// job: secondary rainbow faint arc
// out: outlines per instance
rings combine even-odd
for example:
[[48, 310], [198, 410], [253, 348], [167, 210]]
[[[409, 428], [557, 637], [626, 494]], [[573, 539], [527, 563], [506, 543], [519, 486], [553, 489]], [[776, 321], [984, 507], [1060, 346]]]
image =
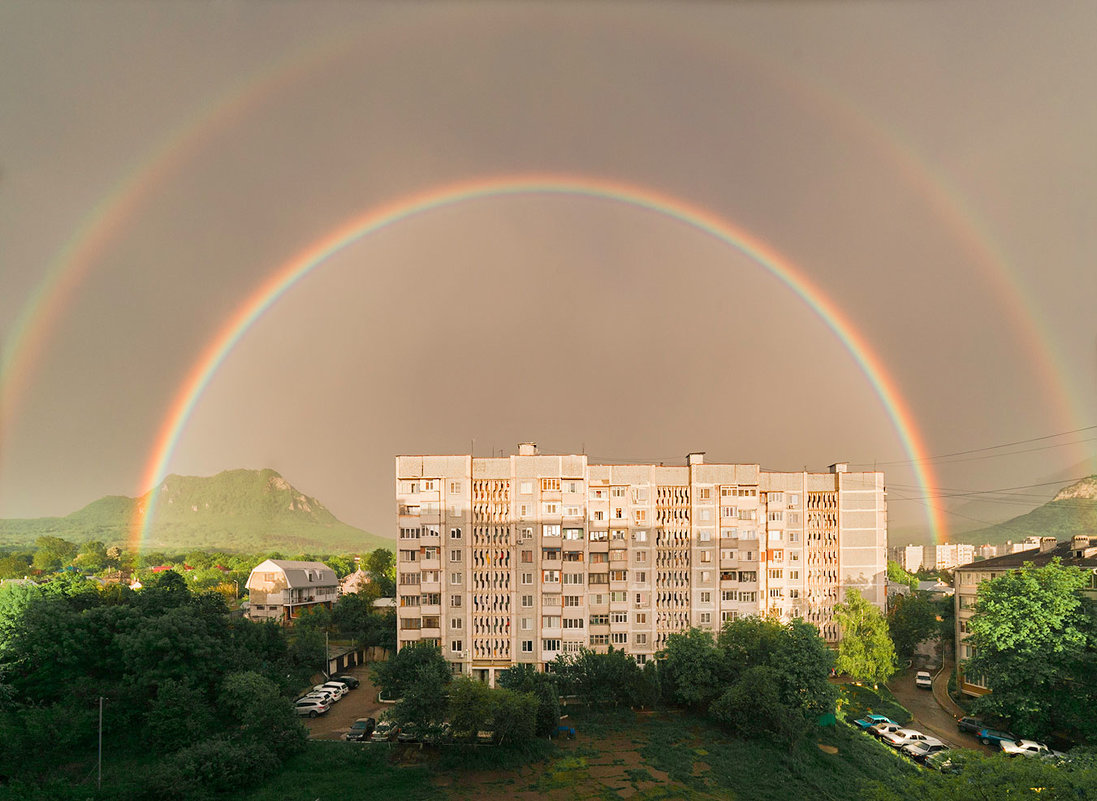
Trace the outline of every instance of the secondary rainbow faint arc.
[[[130, 546], [139, 550], [156, 513], [157, 489], [180, 437], [198, 400], [229, 353], [247, 331], [294, 284], [333, 255], [370, 234], [420, 214], [472, 200], [525, 195], [558, 195], [604, 199], [662, 214], [708, 234], [754, 260], [803, 300], [831, 329], [854, 358], [878, 396], [911, 460], [918, 483], [927, 496], [935, 485], [926, 447], [908, 406], [878, 355], [840, 309], [792, 263], [763, 241], [718, 216], [681, 199], [648, 188], [614, 180], [577, 176], [545, 175], [508, 175], [438, 185], [358, 214], [296, 254], [258, 287], [229, 319], [190, 370], [171, 405], [144, 475], [144, 486], [149, 487], [148, 502], [137, 510], [131, 530]], [[926, 512], [934, 541], [943, 542], [947, 532], [941, 510], [930, 507]]]

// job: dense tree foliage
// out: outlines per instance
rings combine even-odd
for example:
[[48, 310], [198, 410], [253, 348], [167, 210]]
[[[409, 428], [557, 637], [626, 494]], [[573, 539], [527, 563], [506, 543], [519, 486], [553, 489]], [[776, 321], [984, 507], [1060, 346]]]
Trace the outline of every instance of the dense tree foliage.
[[836, 665], [837, 670], [856, 679], [877, 685], [886, 682], [897, 670], [895, 647], [889, 635], [887, 622], [880, 610], [863, 598], [859, 590], [851, 588], [846, 591], [845, 602], [835, 605], [834, 617], [841, 629], [842, 633]]
[[116, 586], [104, 592], [78, 574], [61, 574], [45, 585], [7, 585], [0, 589], [0, 689], [0, 776], [6, 777], [14, 798], [64, 798], [66, 777], [57, 775], [59, 753], [74, 769], [70, 786], [86, 780], [96, 752], [99, 699], [103, 699], [103, 735], [110, 753], [142, 765], [139, 770], [121, 771], [108, 760], [103, 777], [113, 798], [197, 798], [230, 789], [276, 769], [284, 757], [302, 748], [306, 735], [291, 707], [290, 694], [304, 678], [279, 627], [231, 617], [221, 595], [191, 593], [182, 577], [168, 570], [138, 592]]
[[892, 560], [888, 560], [887, 565], [887, 581], [897, 584], [907, 585], [912, 593], [918, 590], [919, 579], [917, 575], [909, 573], [899, 563]]
[[887, 617], [888, 629], [897, 657], [905, 659], [911, 658], [917, 645], [940, 634], [938, 619], [939, 605], [923, 593], [913, 593], [908, 595], [897, 596], [893, 601]]
[[976, 654], [964, 664], [966, 672], [980, 677], [993, 692], [976, 700], [976, 711], [1006, 719], [1019, 734], [1040, 738], [1059, 730], [1085, 742], [1097, 742], [1097, 723], [1092, 714], [1097, 705], [1097, 611], [1093, 602], [1078, 593], [1089, 579], [1080, 568], [1062, 566], [1057, 559], [1040, 568], [1029, 564], [981, 584], [969, 640]]
[[1024, 758], [1010, 759], [1001, 754], [989, 755], [973, 751], [959, 750], [949, 752], [952, 764], [949, 771], [923, 771], [899, 789], [881, 784], [872, 788], [865, 796], [872, 801], [955, 801], [960, 798], [975, 801], [998, 801], [1002, 799], [1029, 799], [1033, 801], [1074, 801], [1097, 798], [1097, 755], [1075, 749], [1068, 760], [1058, 761]]

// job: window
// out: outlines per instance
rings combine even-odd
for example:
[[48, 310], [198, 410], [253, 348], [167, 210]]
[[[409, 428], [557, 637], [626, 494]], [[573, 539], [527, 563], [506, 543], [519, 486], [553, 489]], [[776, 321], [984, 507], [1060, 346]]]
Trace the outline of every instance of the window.
[[451, 652], [458, 653], [463, 652], [463, 644], [461, 640], [451, 640], [450, 646]]
[[590, 564], [603, 564], [607, 563], [608, 558], [608, 554], [603, 552], [604, 553], [594, 553], [590, 554]]
[[450, 596], [450, 608], [460, 608], [462, 605], [462, 595], [455, 594]]
[[463, 627], [463, 619], [459, 617], [454, 617], [449, 619], [449, 628], [452, 630], [461, 630]]
[[638, 571], [634, 573], [636, 583], [647, 583], [646, 571]]
[[622, 582], [627, 580], [627, 570], [614, 570], [610, 572], [610, 580], [616, 582]]
[[449, 492], [452, 494], [456, 494], [461, 492], [462, 487], [461, 482], [457, 481], [450, 481], [449, 484]]
[[520, 494], [527, 495], [531, 494], [533, 491], [533, 485], [531, 481], [522, 481], [519, 486], [519, 490]]
[[521, 606], [524, 608], [529, 608], [533, 607], [534, 603], [534, 595], [523, 595], [521, 598]]
[[634, 553], [635, 561], [638, 563], [643, 563], [647, 562], [648, 558], [648, 551], [636, 551]]
[[703, 522], [707, 522], [712, 520], [712, 510], [708, 508], [703, 508], [698, 511], [698, 519]]
[[726, 623], [730, 621], [734, 621], [738, 619], [738, 612], [733, 610], [726, 610], [721, 612], [721, 622]]
[[784, 594], [784, 590], [781, 588], [771, 588], [769, 591], [769, 598], [774, 599], [783, 598]]
[[566, 585], [582, 585], [584, 581], [584, 575], [581, 573], [564, 573], [564, 578], [563, 583]]
[[612, 644], [619, 645], [627, 644], [628, 640], [628, 632], [615, 632], [610, 635]]
[[579, 491], [579, 486], [580, 482], [576, 481], [568, 481], [564, 483], [565, 492], [566, 491], [570, 493], [575, 493]]
[[709, 500], [711, 496], [711, 488], [699, 488], [699, 498], [702, 500]]
[[567, 528], [563, 530], [563, 539], [571, 541], [579, 541], [583, 539], [583, 528]]
[[579, 607], [582, 603], [582, 596], [572, 595], [563, 596], [563, 607]]
[[582, 513], [581, 508], [577, 506], [570, 505], [565, 507], [564, 514], [565, 517], [581, 517]]
[[[636, 633], [635, 636], [635, 644], [638, 646], [642, 645], [646, 645], [647, 641], [647, 633]], [[639, 655], [636, 660], [642, 664], [644, 659], [645, 659], [644, 655]]]
[[627, 591], [612, 591], [610, 594], [610, 598], [611, 602], [627, 602]]
[[593, 512], [593, 519], [596, 521], [602, 521], [605, 519], [603, 510], [598, 510]]
[[768, 514], [768, 520], [771, 522], [778, 522], [782, 521], [783, 517], [783, 513], [780, 511], [770, 511]]
[[783, 579], [783, 569], [769, 569], [769, 579]]
[[557, 502], [546, 502], [542, 504], [543, 515], [559, 515], [559, 505]]
[[541, 489], [543, 492], [548, 491], [560, 491], [560, 478], [541, 478]]
[[699, 622], [703, 625], [711, 624], [711, 612], [702, 612], [699, 616]]
[[542, 561], [561, 561], [561, 550], [558, 548], [542, 548]]
[[400, 595], [400, 606], [405, 607], [420, 606], [420, 595]]
[[633, 533], [633, 540], [637, 542], [647, 542], [647, 530], [638, 530]]
[[533, 574], [530, 572], [523, 572], [522, 575], [522, 579], [521, 583], [524, 585], [533, 585]]
[[706, 549], [701, 551], [701, 557], [700, 561], [703, 563], [711, 563], [711, 551]]
[[450, 528], [450, 539], [461, 539], [462, 535], [462, 528]]
[[634, 519], [636, 523], [645, 523], [647, 519], [647, 510], [643, 509], [634, 509]]
[[790, 570], [788, 576], [790, 580], [799, 580], [799, 570]]
[[524, 631], [530, 630], [532, 627], [532, 618], [520, 618], [520, 629]]
[[521, 642], [521, 651], [524, 653], [532, 653], [533, 649], [533, 641], [525, 640]]
[[458, 562], [462, 561], [462, 551], [459, 549], [450, 549], [450, 562]]
[[542, 651], [560, 651], [560, 639], [542, 639]]
[[800, 513], [798, 512], [789, 511], [787, 514], [787, 523], [791, 526], [795, 526], [800, 525], [801, 521]]
[[532, 563], [533, 559], [533, 554], [532, 550], [521, 550], [520, 561], [523, 563]]
[[542, 628], [561, 628], [561, 617], [554, 615], [547, 615], [542, 617]]
[[418, 585], [420, 582], [420, 574], [413, 572], [411, 573], [400, 573], [398, 583], [401, 585]]
[[457, 572], [450, 574], [449, 583], [452, 585], [458, 585], [462, 584], [463, 576], [461, 572]]
[[421, 596], [423, 606], [424, 605], [439, 605], [441, 602], [441, 593], [426, 593]]
[[418, 560], [418, 551], [412, 550], [399, 550], [399, 561], [413, 562]]
[[561, 595], [544, 595], [542, 598], [542, 607], [561, 607]]
[[625, 487], [616, 486], [611, 489], [611, 496], [615, 498], [620, 498], [625, 497]]
[[608, 645], [609, 641], [609, 634], [595, 634], [590, 636], [590, 642], [592, 646], [604, 645]]
[[700, 602], [706, 604], [711, 603], [711, 591], [702, 591], [700, 594]]
[[712, 539], [712, 535], [713, 533], [711, 529], [703, 529], [698, 531], [699, 541], [702, 542], [710, 542]]
[[519, 517], [525, 518], [529, 516], [529, 505], [524, 503], [519, 505]]
[[740, 509], [737, 517], [741, 520], [746, 520], [751, 521], [756, 519], [757, 515], [756, 510], [752, 509]]
[[721, 593], [721, 600], [725, 602], [731, 602], [735, 601], [737, 595], [734, 590], [723, 590]]
[[606, 498], [606, 490], [603, 488], [591, 488], [590, 493], [591, 498], [600, 500]]
[[619, 507], [614, 509], [614, 519], [623, 519], [624, 515], [623, 514], [623, 508]]
[[561, 527], [557, 524], [547, 524], [542, 526], [542, 537], [560, 537], [561, 533]]
[[400, 539], [418, 539], [420, 535], [420, 528], [400, 528]]
[[633, 500], [636, 502], [646, 502], [648, 497], [648, 489], [645, 487], [637, 487], [633, 489]]
[[543, 583], [551, 583], [556, 584], [560, 583], [560, 570], [542, 570], [542, 579]]
[[647, 624], [647, 613], [636, 613], [634, 618], [636, 624]]
[[626, 530], [622, 529], [613, 529], [610, 533], [610, 537], [611, 541], [618, 542], [624, 542], [626, 539]]
[[584, 620], [581, 618], [563, 618], [563, 629], [584, 629]]
[[[609, 577], [609, 573], [592, 573], [589, 577], [589, 585], [599, 585], [608, 584]], [[580, 573], [579, 578], [580, 584], [582, 578]]]
[[608, 625], [609, 621], [609, 616], [605, 614], [599, 614], [597, 615], [590, 615], [589, 621], [591, 626], [604, 625]]
[[615, 624], [626, 624], [627, 622], [628, 616], [627, 612], [613, 612], [611, 615], [611, 622]]
[[739, 592], [739, 602], [749, 602], [753, 603], [757, 601], [757, 593], [752, 591], [753, 592]]
[[739, 571], [739, 582], [757, 582], [757, 571]]
[[563, 555], [563, 561], [575, 563], [584, 561], [584, 555], [582, 551], [565, 551]]
[[435, 491], [435, 480], [423, 480], [422, 483], [422, 487], [421, 487], [423, 491]]
[[721, 517], [728, 518], [735, 518], [737, 515], [737, 508], [733, 506], [721, 506]]
[[798, 506], [800, 501], [800, 497], [798, 493], [790, 493], [788, 497], [788, 506]]
[[595, 605], [600, 605], [605, 603], [606, 599], [605, 594], [601, 593], [593, 593], [588, 596], [590, 604]]

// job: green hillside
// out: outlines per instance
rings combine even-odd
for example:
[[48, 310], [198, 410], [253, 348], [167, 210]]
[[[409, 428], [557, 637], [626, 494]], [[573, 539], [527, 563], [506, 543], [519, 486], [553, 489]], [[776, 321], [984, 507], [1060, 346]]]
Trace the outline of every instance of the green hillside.
[[998, 544], [1011, 540], [1015, 542], [1030, 536], [1054, 536], [1059, 542], [1077, 534], [1097, 535], [1097, 474], [1077, 482], [1059, 492], [1053, 500], [1023, 515], [996, 525], [965, 533], [956, 537], [958, 541], [979, 544], [985, 543]]
[[121, 544], [126, 541], [136, 513], [146, 508], [155, 493], [157, 508], [145, 547], [158, 550], [184, 551], [193, 549], [250, 552], [277, 550], [293, 552], [354, 552], [392, 546], [392, 542], [339, 521], [321, 502], [298, 491], [274, 470], [228, 470], [212, 477], [168, 476], [161, 484], [140, 498], [106, 496], [65, 517], [57, 517], [22, 520], [0, 520], [0, 545], [31, 545], [38, 536], [51, 535], [79, 543], [89, 539]]

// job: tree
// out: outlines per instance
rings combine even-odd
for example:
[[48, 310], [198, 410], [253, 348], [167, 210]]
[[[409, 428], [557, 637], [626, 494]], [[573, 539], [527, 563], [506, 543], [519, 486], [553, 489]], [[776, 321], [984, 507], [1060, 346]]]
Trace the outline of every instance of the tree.
[[919, 580], [917, 576], [910, 573], [903, 569], [899, 563], [892, 560], [888, 560], [887, 565], [887, 578], [889, 582], [906, 585], [913, 592], [918, 590]]
[[404, 677], [402, 699], [391, 709], [390, 716], [396, 723], [412, 722], [421, 727], [441, 721], [445, 715], [448, 684], [451, 676], [445, 661], [431, 660], [417, 664], [412, 675]]
[[888, 615], [888, 629], [897, 654], [901, 658], [909, 658], [913, 656], [914, 650], [918, 644], [939, 634], [938, 613], [938, 605], [920, 592], [910, 595], [900, 596], [896, 598]]
[[376, 586], [377, 597], [391, 597], [395, 595], [395, 556], [391, 550], [383, 548], [378, 548], [368, 554], [364, 562], [364, 568], [369, 575], [371, 584]]
[[79, 548], [76, 544], [60, 538], [51, 536], [41, 536], [36, 541], [37, 549], [33, 558], [33, 563], [36, 568], [45, 572], [54, 572], [70, 562], [77, 554]]
[[559, 722], [560, 708], [556, 674], [539, 672], [532, 664], [514, 665], [500, 673], [497, 678], [498, 687], [524, 693], [531, 693], [537, 700], [535, 733], [540, 736], [548, 736], [555, 730]]
[[1005, 718], [1020, 734], [1041, 738], [1059, 728], [1071, 728], [1076, 735], [1090, 740], [1097, 736], [1097, 725], [1092, 720], [1092, 710], [1097, 704], [1097, 619], [1092, 603], [1078, 594], [1089, 578], [1081, 569], [1062, 565], [1057, 558], [1041, 568], [1030, 563], [981, 584], [974, 615], [969, 622], [971, 633], [968, 642], [976, 652], [965, 664], [965, 671], [980, 678], [992, 691], [976, 701], [977, 712]]
[[859, 590], [851, 588], [846, 591], [845, 603], [837, 604], [834, 608], [834, 618], [839, 625], [842, 633], [836, 665], [837, 670], [859, 680], [871, 683], [875, 686], [888, 680], [898, 670], [894, 645], [888, 635], [887, 622], [879, 609], [864, 599]]
[[402, 648], [387, 661], [376, 663], [372, 669], [372, 677], [375, 684], [386, 697], [393, 699], [402, 697], [409, 682], [419, 674], [420, 668], [425, 667], [430, 670], [449, 675], [449, 668], [438, 646], [427, 642], [412, 642]]
[[711, 633], [693, 627], [685, 632], [670, 634], [665, 650], [665, 678], [664, 691], [669, 690], [671, 699], [678, 704], [696, 709], [706, 709], [713, 699], [723, 692], [727, 674], [722, 653], [716, 649]]

